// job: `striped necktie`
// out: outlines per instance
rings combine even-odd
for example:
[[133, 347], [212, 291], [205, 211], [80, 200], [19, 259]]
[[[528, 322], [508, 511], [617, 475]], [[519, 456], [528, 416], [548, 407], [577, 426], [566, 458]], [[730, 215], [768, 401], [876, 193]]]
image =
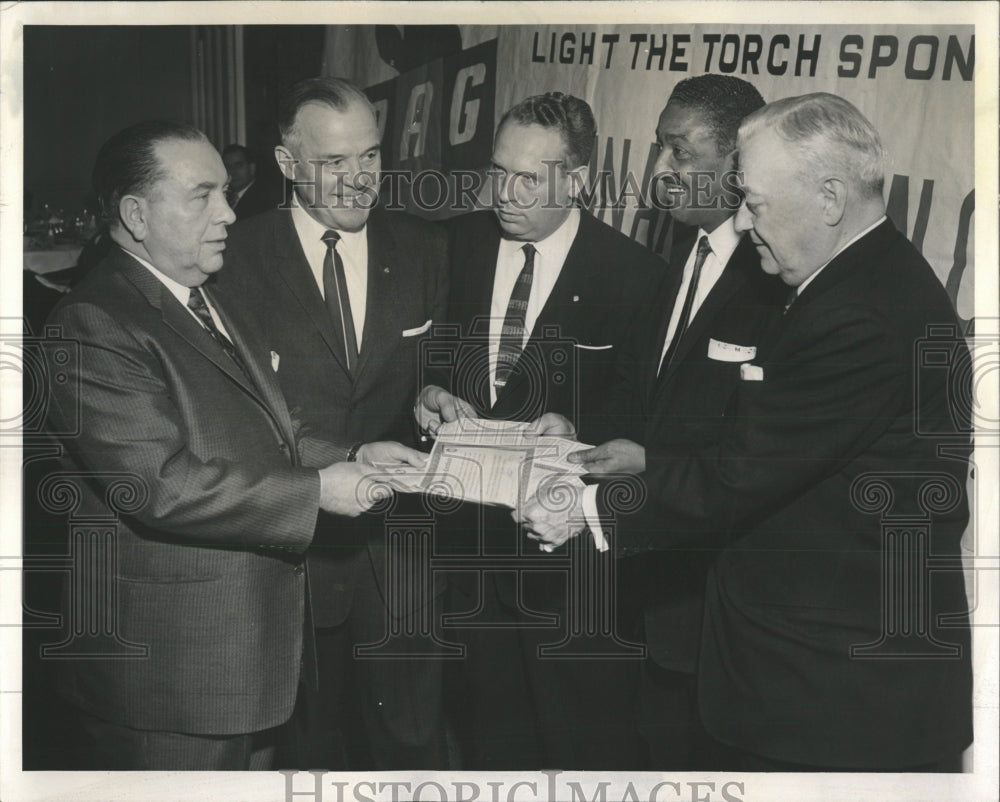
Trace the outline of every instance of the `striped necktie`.
[[524, 266], [518, 276], [511, 294], [501, 332], [494, 385], [498, 393], [506, 384], [512, 371], [522, 352], [526, 327], [526, 316], [533, 278], [535, 247], [529, 242], [522, 249], [525, 255]]

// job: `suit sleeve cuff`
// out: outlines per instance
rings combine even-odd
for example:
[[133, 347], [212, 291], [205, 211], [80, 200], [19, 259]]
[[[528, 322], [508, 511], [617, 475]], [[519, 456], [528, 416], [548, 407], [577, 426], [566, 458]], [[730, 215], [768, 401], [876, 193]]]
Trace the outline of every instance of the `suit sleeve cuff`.
[[598, 484], [585, 486], [582, 497], [582, 504], [584, 516], [593, 538], [596, 549], [601, 552], [607, 551], [609, 546], [600, 522], [597, 504], [597, 496]]

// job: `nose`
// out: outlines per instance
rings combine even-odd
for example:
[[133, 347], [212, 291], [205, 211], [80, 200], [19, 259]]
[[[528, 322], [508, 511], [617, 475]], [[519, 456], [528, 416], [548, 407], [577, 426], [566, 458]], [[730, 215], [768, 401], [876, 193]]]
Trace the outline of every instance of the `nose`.
[[673, 149], [669, 147], [663, 147], [659, 152], [654, 165], [654, 173], [676, 172], [673, 157]]
[[734, 219], [734, 225], [735, 229], [739, 234], [753, 229], [753, 224], [752, 215], [748, 212], [745, 200], [738, 209]]
[[494, 178], [496, 185], [498, 199], [503, 204], [508, 204], [512, 201], [511, 186], [512, 179], [510, 175], [495, 173]]
[[236, 221], [236, 216], [225, 197], [225, 193], [220, 193], [221, 199], [219, 221], [221, 223], [228, 226]]

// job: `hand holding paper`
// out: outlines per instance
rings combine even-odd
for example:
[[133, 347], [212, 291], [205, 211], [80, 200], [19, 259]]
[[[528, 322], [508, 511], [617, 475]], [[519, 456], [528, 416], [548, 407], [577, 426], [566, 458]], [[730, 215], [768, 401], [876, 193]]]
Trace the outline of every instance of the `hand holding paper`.
[[624, 439], [615, 439], [596, 447], [576, 452], [569, 456], [569, 462], [580, 465], [586, 473], [592, 475], [625, 474], [637, 474], [645, 471], [645, 452], [644, 447], [632, 441]]

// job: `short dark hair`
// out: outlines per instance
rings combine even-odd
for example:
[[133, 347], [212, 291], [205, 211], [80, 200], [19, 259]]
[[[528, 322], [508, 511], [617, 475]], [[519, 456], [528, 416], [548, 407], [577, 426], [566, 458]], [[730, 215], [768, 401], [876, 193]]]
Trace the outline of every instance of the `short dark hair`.
[[737, 133], [742, 119], [766, 104], [757, 89], [747, 81], [728, 75], [707, 74], [686, 79], [676, 85], [668, 101], [696, 109], [703, 114], [716, 142], [717, 152], [724, 155], [735, 149]]
[[250, 150], [245, 146], [236, 143], [232, 143], [225, 146], [222, 153], [223, 158], [228, 155], [233, 154], [241, 154], [244, 156], [248, 163], [256, 163], [256, 160]]
[[558, 130], [564, 142], [567, 169], [574, 169], [589, 162], [597, 131], [594, 115], [586, 101], [560, 92], [549, 92], [529, 97], [507, 110], [500, 121], [497, 129], [498, 133], [506, 123], [511, 122], [523, 125], [538, 125], [544, 128]]
[[155, 147], [161, 142], [171, 140], [196, 141], [209, 141], [200, 130], [189, 124], [166, 121], [146, 121], [135, 124], [116, 133], [103, 144], [98, 153], [92, 175], [92, 185], [98, 200], [102, 221], [112, 228], [120, 221], [119, 204], [125, 195], [147, 193], [154, 184], [164, 176], [164, 165], [156, 158]]
[[298, 113], [303, 106], [310, 103], [320, 103], [341, 111], [345, 110], [353, 102], [358, 102], [370, 109], [374, 117], [375, 110], [364, 91], [348, 80], [336, 77], [318, 77], [301, 80], [290, 86], [281, 94], [278, 104], [278, 127], [282, 143], [286, 146], [295, 139], [295, 124]]

